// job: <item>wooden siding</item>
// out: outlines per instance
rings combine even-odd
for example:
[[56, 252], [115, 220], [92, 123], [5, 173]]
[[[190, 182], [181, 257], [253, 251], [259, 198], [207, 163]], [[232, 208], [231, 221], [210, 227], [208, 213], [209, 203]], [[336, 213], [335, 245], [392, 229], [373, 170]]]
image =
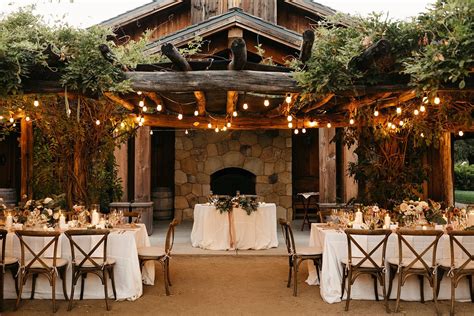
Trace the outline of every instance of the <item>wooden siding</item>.
[[321, 20], [321, 17], [317, 15], [307, 11], [297, 8], [282, 1], [279, 0], [277, 10], [277, 19], [276, 24], [277, 24], [286, 28], [294, 31], [298, 33], [303, 33], [305, 30], [310, 29], [319, 21]]

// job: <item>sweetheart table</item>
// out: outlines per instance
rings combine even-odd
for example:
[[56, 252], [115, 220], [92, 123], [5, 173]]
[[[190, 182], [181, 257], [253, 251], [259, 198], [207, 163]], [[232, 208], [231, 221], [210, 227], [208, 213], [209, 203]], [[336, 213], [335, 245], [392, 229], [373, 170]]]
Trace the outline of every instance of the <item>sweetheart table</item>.
[[257, 250], [278, 247], [276, 209], [276, 205], [273, 203], [261, 203], [255, 212], [247, 215], [246, 211], [240, 208], [235, 208], [230, 212], [220, 213], [213, 205], [203, 204], [196, 204], [194, 210], [194, 222], [191, 237], [192, 246], [212, 250], [247, 249], [253, 249]]
[[[107, 243], [108, 258], [112, 258], [116, 260], [114, 271], [117, 296], [117, 300], [137, 300], [143, 293], [143, 288], [142, 283], [149, 284], [153, 284], [154, 280], [154, 265], [151, 261], [143, 267], [143, 271], [141, 273], [138, 258], [137, 248], [142, 247], [151, 246], [147, 233], [145, 225], [139, 224], [136, 228], [128, 227], [113, 229], [109, 235]], [[86, 279], [84, 291], [84, 299], [104, 299], [104, 289], [99, 278], [94, 275], [89, 274]], [[69, 260], [67, 275], [67, 293], [71, 292], [71, 254], [69, 241], [65, 235], [61, 234], [59, 240], [57, 256]], [[51, 288], [48, 281], [45, 277], [38, 277], [35, 292], [35, 298], [42, 299], [51, 299]], [[20, 244], [17, 236], [13, 233], [8, 233], [6, 241], [6, 256], [20, 257]], [[10, 299], [16, 298], [15, 288], [11, 276], [4, 276], [4, 292], [5, 298]], [[97, 241], [97, 236], [82, 236], [78, 242], [84, 250], [90, 251]], [[57, 299], [64, 299], [61, 279], [58, 277], [56, 284], [56, 295]], [[29, 298], [31, 291], [31, 279], [29, 279], [24, 288], [22, 298]], [[35, 239], [36, 244], [32, 244], [33, 248], [40, 249], [51, 239], [45, 240], [38, 238], [42, 240]], [[75, 297], [79, 298], [81, 281], [79, 281], [75, 289]], [[109, 297], [113, 297], [110, 279], [109, 281]]]
[[[340, 302], [342, 275], [341, 261], [347, 258], [347, 235], [342, 231], [327, 227], [326, 224], [312, 223], [309, 246], [319, 248], [323, 254], [322, 270], [320, 274], [321, 280], [317, 279], [316, 270], [312, 262], [308, 262], [308, 269], [309, 275], [306, 282], [311, 285], [315, 285], [319, 283], [321, 296], [325, 302], [330, 303]], [[351, 290], [351, 299], [374, 300], [373, 280], [370, 276], [360, 275], [355, 282]], [[409, 277], [401, 290], [401, 299], [408, 301], [420, 301], [419, 283], [417, 277]], [[438, 242], [437, 255], [438, 259], [450, 259], [449, 238], [445, 233]], [[456, 291], [456, 301], [470, 301], [470, 294], [467, 279], [463, 278], [460, 282]], [[418, 250], [423, 249], [431, 243], [432, 239], [422, 236], [411, 236], [406, 238], [414, 248]], [[398, 247], [396, 234], [392, 233], [388, 239], [386, 254], [387, 258], [398, 257]], [[363, 236], [356, 241], [367, 251], [372, 249], [380, 241], [380, 237], [372, 236]], [[450, 279], [445, 274], [440, 286], [439, 300], [450, 299]], [[424, 285], [425, 300], [432, 300], [432, 290], [426, 279]], [[462, 244], [471, 252], [474, 248], [474, 241], [465, 239]], [[393, 282], [393, 286], [390, 299], [396, 299], [397, 285], [397, 276]], [[357, 249], [353, 247], [353, 257], [360, 257], [364, 255], [356, 255]], [[378, 292], [381, 300], [383, 299], [381, 286], [379, 285]], [[386, 282], [388, 289], [388, 272]], [[380, 256], [381, 251], [374, 256]], [[454, 255], [461, 256], [460, 252]]]

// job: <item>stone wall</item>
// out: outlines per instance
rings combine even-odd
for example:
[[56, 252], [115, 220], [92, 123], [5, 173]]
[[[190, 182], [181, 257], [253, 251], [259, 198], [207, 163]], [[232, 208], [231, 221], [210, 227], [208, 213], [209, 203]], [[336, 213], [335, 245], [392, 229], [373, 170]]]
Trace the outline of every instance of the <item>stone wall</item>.
[[292, 196], [292, 178], [291, 174], [292, 162], [291, 130], [255, 131], [243, 131], [221, 132], [217, 133], [212, 130], [204, 130], [202, 131], [193, 131], [188, 135], [181, 133], [176, 133], [175, 172], [175, 217], [184, 219], [192, 218], [194, 205], [198, 203], [206, 203], [210, 190], [210, 176], [215, 172], [224, 168], [235, 167], [246, 169], [256, 175], [256, 194], [262, 197], [265, 202], [271, 202], [277, 204], [277, 216], [287, 218], [291, 216]]

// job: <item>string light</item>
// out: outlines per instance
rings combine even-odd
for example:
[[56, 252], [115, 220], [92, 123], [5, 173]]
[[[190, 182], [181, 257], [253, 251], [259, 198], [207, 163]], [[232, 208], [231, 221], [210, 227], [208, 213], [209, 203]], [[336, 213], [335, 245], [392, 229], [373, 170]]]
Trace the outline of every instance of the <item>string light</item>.
[[148, 109], [145, 105], [143, 108], [143, 112], [147, 112]]
[[137, 95], [142, 95], [142, 91], [137, 91]]
[[291, 96], [289, 94], [285, 99], [286, 103], [290, 104], [292, 100]]
[[429, 100], [428, 97], [424, 96], [426, 97], [423, 97], [422, 102], [426, 104], [426, 102], [427, 104]]
[[423, 139], [425, 137], [424, 133], [421, 133], [420, 135]]
[[183, 116], [180, 112], [178, 115], [178, 120], [182, 120], [183, 118]]
[[153, 135], [153, 130], [150, 130], [150, 135]]
[[388, 128], [391, 128], [392, 124], [391, 122], [388, 122], [387, 126], [388, 124]]
[[291, 122], [288, 123], [288, 128], [292, 129], [291, 128], [293, 127], [293, 123]]
[[231, 126], [231, 122], [227, 122], [227, 127], [230, 128]]
[[219, 132], [219, 128], [217, 126], [215, 129], [216, 134], [217, 133]]
[[268, 99], [265, 99], [264, 102], [264, 106], [267, 107], [271, 104], [270, 103]]
[[30, 121], [30, 117], [28, 116], [24, 119], [28, 122]]
[[414, 110], [414, 114], [415, 116], [419, 115], [419, 110], [417, 109]]
[[238, 115], [237, 111], [233, 111], [232, 115], [234, 116], [232, 117], [237, 117]]
[[188, 130], [186, 128], [185, 133], [186, 135], [189, 134]]
[[0, 116], [0, 121], [1, 121], [5, 118], [3, 116]]
[[439, 97], [435, 97], [434, 100], [434, 104], [439, 105], [441, 101]]
[[374, 116], [377, 117], [379, 116], [379, 111], [377, 110], [374, 111]]
[[97, 119], [95, 123], [96, 125], [100, 125], [101, 123], [99, 119]]
[[39, 106], [39, 102], [36, 98], [33, 103], [34, 106], [37, 107]]
[[16, 123], [12, 123], [14, 124], [11, 126], [16, 127]]
[[141, 100], [139, 102], [139, 107], [144, 107], [144, 102], [145, 101]]
[[8, 120], [12, 123], [15, 121], [13, 117], [12, 117]]
[[243, 109], [246, 110], [248, 109], [248, 104], [246, 103], [243, 104]]
[[294, 118], [290, 115], [288, 115], [287, 118], [288, 122], [291, 122], [293, 119]]
[[158, 112], [162, 111], [162, 105], [160, 104], [158, 104], [156, 109], [157, 109]]
[[313, 127], [318, 125], [318, 122], [317, 122], [312, 119], [311, 119], [309, 123], [310, 127]]
[[402, 109], [399, 107], [396, 108], [396, 113], [399, 114], [403, 113], [402, 112]]
[[227, 131], [227, 127], [225, 125], [222, 129], [223, 131]]
[[198, 116], [199, 114], [198, 110], [195, 110], [194, 112], [194, 116]]
[[423, 105], [421, 105], [420, 108], [420, 112], [425, 112], [426, 110], [425, 106]]
[[463, 131], [459, 131], [458, 134], [458, 135], [462, 137], [464, 135]]
[[332, 126], [330, 122], [327, 123], [327, 128], [331, 128], [331, 126]]
[[349, 121], [349, 124], [352, 125], [355, 123], [354, 119], [351, 118]]
[[399, 125], [402, 126], [404, 125], [404, 121], [402, 120], [400, 120]]
[[304, 128], [302, 128], [302, 133], [305, 134], [306, 133], [306, 129]]
[[123, 122], [121, 122], [120, 126], [122, 129], [125, 128], [125, 123]]
[[140, 127], [143, 126], [143, 122], [141, 120], [138, 124]]
[[299, 132], [299, 130], [297, 129], [296, 130], [295, 128], [294, 133], [296, 136]]
[[395, 123], [394, 125], [393, 123], [391, 126], [391, 129], [395, 129], [396, 127]]
[[212, 124], [210, 123], [208, 123], [208, 127], [209, 129], [212, 128]]

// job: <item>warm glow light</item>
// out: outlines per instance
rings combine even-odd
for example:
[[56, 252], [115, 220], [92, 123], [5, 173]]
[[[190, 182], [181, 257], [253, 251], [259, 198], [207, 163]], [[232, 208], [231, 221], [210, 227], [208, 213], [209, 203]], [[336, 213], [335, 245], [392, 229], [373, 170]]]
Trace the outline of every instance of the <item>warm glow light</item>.
[[395, 129], [396, 127], [395, 123], [394, 125], [393, 123], [391, 126], [391, 129]]
[[306, 129], [304, 128], [302, 128], [302, 133], [305, 134], [306, 133]]
[[138, 96], [139, 95], [142, 95], [142, 91], [137, 91]]
[[353, 125], [355, 123], [354, 119], [351, 118], [349, 121], [350, 125]]
[[24, 119], [28, 122], [30, 121], [30, 117], [28, 116]]
[[294, 133], [296, 136], [299, 132], [299, 130], [297, 129], [296, 130], [295, 128]]
[[195, 110], [194, 112], [194, 116], [198, 116], [199, 114], [198, 110]]
[[210, 123], [208, 123], [208, 128], [212, 128], [212, 124]]
[[246, 110], [248, 109], [248, 104], [246, 103], [243, 104], [243, 109]]
[[414, 110], [414, 115], [419, 115], [419, 110], [417, 109]]
[[379, 116], [379, 111], [377, 110], [374, 111], [374, 115], [375, 117]]
[[8, 120], [12, 123], [15, 121], [13, 117], [12, 117]]
[[439, 105], [441, 101], [439, 97], [435, 97], [434, 99], [434, 103], [437, 105]]
[[216, 134], [217, 133], [219, 132], [219, 128], [217, 126], [215, 129]]
[[148, 109], [145, 105], [143, 108], [143, 112], [147, 112]]
[[287, 96], [285, 100], [287, 104], [288, 102], [288, 104], [291, 103], [292, 99], [291, 96]]
[[231, 126], [231, 122], [227, 122], [227, 127], [230, 128]]
[[0, 116], [0, 121], [4, 119], [4, 117], [2, 116]]
[[39, 106], [39, 101], [35, 99], [33, 103], [34, 106], [37, 107]]
[[396, 108], [396, 113], [399, 114], [403, 113], [402, 112], [402, 109], [399, 107]]
[[100, 120], [97, 119], [95, 123], [97, 124], [95, 125], [100, 125], [101, 124]]
[[420, 108], [420, 112], [425, 112], [426, 110], [425, 106], [423, 105], [421, 105]]
[[144, 123], [145, 122], [145, 118], [144, 117], [140, 117], [140, 122]]
[[227, 127], [225, 126], [221, 129], [224, 131], [228, 130], [227, 129]]
[[144, 102], [145, 101], [141, 100], [139, 102], [139, 107], [144, 107]]
[[313, 127], [318, 125], [318, 122], [312, 120], [311, 119], [309, 123], [310, 127]]
[[330, 122], [328, 123], [327, 124], [327, 128], [331, 128], [331, 126], [332, 126]]
[[290, 115], [288, 115], [287, 118], [288, 122], [291, 122], [293, 119], [294, 118]]
[[11, 126], [16, 127], [16, 123], [12, 123], [14, 124]]
[[462, 137], [464, 135], [463, 131], [459, 131], [458, 135]]
[[162, 111], [162, 106], [163, 105], [159, 104], [157, 106], [157, 111]]
[[141, 120], [138, 124], [139, 126], [143, 126], [143, 122]]
[[186, 128], [185, 133], [187, 135], [189, 133], [187, 129]]
[[420, 135], [423, 139], [424, 137], [424, 133], [421, 133]]
[[181, 120], [183, 119], [183, 116], [180, 112], [178, 115], [178, 119]]
[[399, 125], [402, 126], [404, 125], [404, 121], [402, 120], [400, 120]]
[[288, 124], [288, 128], [290, 128], [290, 130], [293, 126], [292, 122], [289, 122]]
[[390, 129], [392, 125], [392, 123], [391, 122], [387, 122], [389, 123], [387, 124]]
[[121, 122], [120, 126], [121, 128], [125, 128], [125, 123], [123, 122]]
[[153, 135], [153, 130], [150, 130], [150, 135]]
[[238, 114], [237, 111], [233, 111], [233, 114], [232, 112], [233, 117], [237, 117]]
[[270, 103], [268, 99], [265, 99], [264, 102], [264, 106], [267, 107], [271, 104]]

